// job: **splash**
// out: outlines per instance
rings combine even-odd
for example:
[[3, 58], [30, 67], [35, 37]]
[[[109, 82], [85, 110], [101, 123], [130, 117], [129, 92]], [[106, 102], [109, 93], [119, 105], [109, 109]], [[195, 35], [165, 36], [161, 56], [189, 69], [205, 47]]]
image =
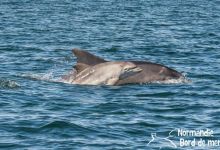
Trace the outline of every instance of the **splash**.
[[44, 81], [57, 82], [59, 81], [59, 78], [55, 77], [54, 72], [53, 71], [49, 71], [51, 72], [39, 74], [31, 73], [24, 74], [20, 75], [21, 77], [33, 80], [40, 80]]
[[0, 88], [10, 88], [8, 89], [18, 88], [21, 86], [15, 81], [4, 79], [0, 79]]
[[187, 83], [191, 83], [192, 81], [186, 77], [185, 73], [183, 76], [177, 79], [170, 79], [163, 81], [156, 81], [152, 83], [156, 83], [161, 84], [159, 83], [164, 84], [176, 84]]
[[76, 70], [72, 69], [74, 70], [69, 71], [66, 75], [64, 75], [58, 79], [57, 78], [57, 82], [61, 82], [65, 83], [70, 84], [72, 83], [76, 76]]

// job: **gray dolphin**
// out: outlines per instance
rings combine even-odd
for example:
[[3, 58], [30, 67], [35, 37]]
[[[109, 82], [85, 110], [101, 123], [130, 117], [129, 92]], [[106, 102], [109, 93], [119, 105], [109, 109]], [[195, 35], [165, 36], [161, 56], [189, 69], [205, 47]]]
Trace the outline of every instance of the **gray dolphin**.
[[[74, 78], [70, 83], [72, 84], [91, 85], [114, 85], [119, 81], [117, 80], [122, 80], [125, 78], [135, 74], [142, 71], [143, 70], [139, 68], [134, 64], [130, 62], [105, 62], [92, 66], [87, 66], [84, 64], [82, 64], [78, 63], [75, 67], [78, 72], [77, 73]], [[82, 69], [82, 71], [79, 70]], [[85, 70], [84, 68], [85, 66]]]
[[[163, 65], [155, 63], [144, 61], [129, 61], [127, 62], [131, 62], [137, 66], [137, 67], [142, 69], [142, 71], [138, 73], [128, 76], [124, 78], [119, 79], [115, 84], [116, 85], [128, 84], [135, 83], [149, 83], [159, 81], [165, 81], [171, 79], [178, 79], [182, 77], [183, 77], [183, 75], [175, 70]], [[78, 73], [89, 66], [94, 66], [98, 64], [104, 63], [109, 61], [104, 60], [104, 59], [94, 55], [86, 51], [79, 49], [75, 48], [72, 50], [73, 54], [77, 57], [77, 63], [84, 64], [84, 68], [83, 66], [80, 71], [79, 69], [77, 72]], [[77, 65], [74, 67], [77, 68]]]

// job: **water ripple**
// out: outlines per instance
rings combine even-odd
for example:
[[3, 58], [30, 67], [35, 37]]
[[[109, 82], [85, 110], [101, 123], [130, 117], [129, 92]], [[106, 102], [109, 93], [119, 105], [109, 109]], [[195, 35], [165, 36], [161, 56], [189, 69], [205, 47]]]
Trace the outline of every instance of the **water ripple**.
[[[151, 137], [151, 133], [157, 133], [158, 137], [166, 137], [170, 131], [177, 128], [194, 129], [203, 129], [208, 128], [213, 130], [216, 139], [220, 139], [219, 119], [220, 98], [220, 77], [220, 57], [219, 53], [220, 43], [220, 16], [219, 1], [215, 0], [210, 1], [204, 0], [194, 1], [190, 0], [180, 1], [167, 0], [163, 1], [146, 1], [142, 0], [130, 1], [96, 1], [88, 0], [84, 1], [58, 0], [37, 1], [23, 0], [2, 0], [0, 4], [0, 99], [0, 149], [129, 149], [161, 149], [170, 149], [170, 147], [155, 144], [147, 145]], [[150, 61], [166, 65], [186, 74], [185, 78], [165, 82], [118, 86], [83, 86], [66, 84], [59, 82], [60, 77], [70, 71], [76, 60], [71, 51], [73, 47], [81, 48], [109, 60], [131, 60]], [[179, 149], [201, 149], [203, 148], [183, 147]], [[203, 149], [219, 149], [219, 147], [206, 147]], [[178, 137], [174, 137], [175, 141], [178, 145]]]

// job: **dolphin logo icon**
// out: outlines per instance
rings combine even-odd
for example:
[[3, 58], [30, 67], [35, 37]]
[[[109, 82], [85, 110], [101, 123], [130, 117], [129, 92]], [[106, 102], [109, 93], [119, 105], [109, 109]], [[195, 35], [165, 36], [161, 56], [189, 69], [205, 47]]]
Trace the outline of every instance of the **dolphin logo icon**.
[[[151, 133], [151, 138], [152, 138], [147, 144], [148, 147], [152, 142], [156, 141], [154, 142], [163, 142], [161, 143], [165, 142], [168, 143], [169, 146], [173, 148], [177, 148], [177, 146], [172, 140], [168, 139], [174, 136], [172, 135], [171, 135], [174, 130], [171, 131], [171, 133], [170, 131], [168, 136], [164, 138], [158, 137], [156, 133]], [[161, 146], [158, 148], [160, 149], [163, 147]]]

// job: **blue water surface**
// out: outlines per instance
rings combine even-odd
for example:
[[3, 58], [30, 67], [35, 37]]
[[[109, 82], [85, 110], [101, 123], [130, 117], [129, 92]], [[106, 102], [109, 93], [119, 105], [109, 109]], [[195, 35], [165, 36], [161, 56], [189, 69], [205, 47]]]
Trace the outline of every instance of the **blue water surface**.
[[[13, 149], [61, 149], [82, 149], [86, 150], [121, 149], [148, 149], [220, 149], [220, 145], [199, 147], [195, 146], [180, 146], [180, 138], [190, 139], [195, 137], [178, 137], [178, 129], [193, 130], [213, 130], [213, 137], [200, 137], [206, 140], [211, 139], [220, 140], [220, 15], [220, 2], [216, 0], [209, 1], [205, 0], [163, 0], [159, 1], [153, 0], [118, 1], [114, 0], [65, 0], [61, 1], [57, 0], [38, 1], [24, 0], [0, 0], [0, 134], [0, 149], [8, 150]], [[108, 60], [146, 60], [166, 65], [183, 73], [192, 82], [142, 84], [118, 86], [85, 86], [73, 85], [57, 82], [61, 76], [68, 73], [76, 62], [76, 58], [72, 54], [71, 49], [76, 47], [84, 49]], [[172, 130], [172, 137], [168, 138], [175, 143], [177, 148], [171, 145], [169, 141], [161, 142], [156, 139], [150, 143], [152, 139], [151, 134], [155, 132], [160, 139], [166, 138]]]

